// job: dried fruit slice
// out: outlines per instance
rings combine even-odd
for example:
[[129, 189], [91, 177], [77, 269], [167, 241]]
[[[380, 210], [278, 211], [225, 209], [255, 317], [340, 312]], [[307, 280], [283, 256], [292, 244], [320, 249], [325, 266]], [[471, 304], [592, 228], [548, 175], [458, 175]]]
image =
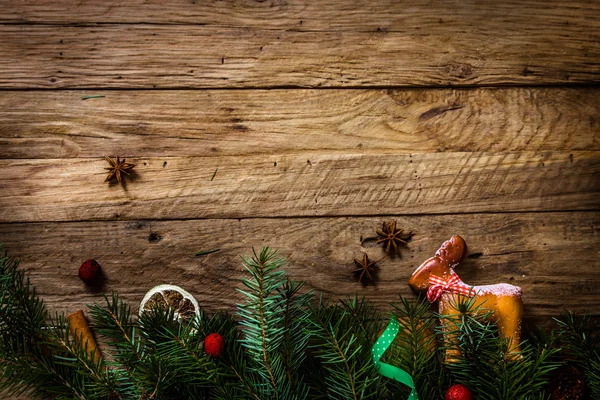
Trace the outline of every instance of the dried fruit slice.
[[156, 307], [173, 308], [175, 311], [175, 316], [184, 320], [190, 320], [200, 313], [200, 309], [198, 303], [194, 297], [190, 293], [178, 286], [165, 284], [154, 287], [148, 291], [141, 302], [139, 312], [140, 316], [144, 312], [149, 311]]

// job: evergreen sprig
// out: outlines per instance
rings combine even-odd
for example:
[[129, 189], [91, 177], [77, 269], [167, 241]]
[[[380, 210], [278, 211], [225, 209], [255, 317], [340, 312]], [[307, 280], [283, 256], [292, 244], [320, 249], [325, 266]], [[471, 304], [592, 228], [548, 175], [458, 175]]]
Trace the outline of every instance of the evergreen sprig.
[[90, 314], [93, 322], [92, 327], [103, 337], [105, 342], [110, 348], [113, 361], [108, 363], [120, 383], [119, 390], [126, 398], [139, 397], [145, 392], [138, 378], [140, 364], [145, 360], [145, 347], [139, 336], [139, 330], [136, 323], [134, 323], [130, 307], [117, 296], [114, 292], [110, 299], [105, 295], [106, 306], [102, 307], [98, 304], [94, 304], [89, 307]]
[[177, 317], [174, 308], [165, 309], [158, 306], [142, 314], [138, 320], [142, 340], [146, 346], [146, 352], [150, 354], [151, 366], [150, 372], [154, 372], [155, 386], [152, 392], [161, 394], [155, 398], [195, 398], [200, 399], [209, 398], [210, 392], [217, 383], [217, 368], [214, 362], [203, 350], [203, 343], [204, 337], [200, 336], [195, 328], [197, 321], [183, 321]]
[[261, 378], [257, 387], [261, 398], [284, 399], [292, 398], [301, 399], [308, 397], [309, 389], [296, 374], [304, 358], [302, 354], [307, 345], [308, 336], [305, 330], [305, 322], [308, 318], [305, 308], [310, 298], [310, 294], [300, 294], [299, 290], [303, 285], [289, 282], [284, 278], [285, 272], [278, 269], [286, 263], [275, 251], [265, 246], [258, 255], [253, 248], [253, 257], [242, 257], [243, 264], [252, 278], [241, 280], [247, 289], [239, 291], [248, 299], [238, 307], [238, 312], [244, 332], [244, 336], [241, 341], [251, 360], [250, 369]]
[[77, 337], [73, 337], [69, 329], [69, 322], [63, 315], [57, 315], [52, 322], [52, 328], [48, 330], [45, 343], [50, 353], [52, 353], [57, 365], [61, 365], [74, 372], [80, 380], [80, 386], [84, 389], [86, 397], [91, 398], [102, 398], [121, 399], [123, 398], [117, 387], [117, 374], [112, 370], [107, 369], [104, 361], [101, 357], [98, 361], [95, 361], [95, 350], [88, 351], [87, 345], [82, 336]]
[[322, 381], [316, 385], [325, 389], [328, 398], [339, 399], [352, 399], [383, 398], [389, 394], [386, 383], [378, 374], [371, 359], [370, 351], [375, 339], [372, 335], [373, 330], [366, 321], [368, 316], [364, 311], [370, 309], [365, 300], [359, 301], [355, 299], [346, 302], [342, 305], [332, 304], [322, 299], [312, 311], [311, 327], [312, 341], [311, 348], [316, 358], [321, 363], [322, 373]]
[[24, 279], [24, 272], [18, 269], [19, 261], [7, 256], [1, 243], [0, 246], [0, 333], [2, 341], [2, 351], [10, 352], [37, 347], [38, 338], [43, 335], [43, 330], [49, 315], [42, 300], [36, 295], [35, 290], [30, 284], [29, 279]]
[[[420, 397], [424, 399], [432, 399], [441, 398], [449, 382], [442, 364], [443, 355], [437, 349], [436, 336], [434, 332], [437, 321], [434, 314], [430, 312], [430, 304], [424, 297], [414, 303], [401, 296], [399, 303], [392, 304], [397, 319], [400, 326], [400, 331], [386, 356], [393, 363], [408, 372], [412, 377]], [[398, 389], [408, 396], [409, 391], [404, 385]]]
[[308, 346], [310, 335], [307, 328], [309, 319], [308, 308], [312, 299], [312, 292], [304, 293], [299, 293], [305, 283], [286, 280], [283, 284], [279, 291], [279, 295], [283, 298], [283, 303], [281, 311], [283, 315], [284, 335], [282, 344], [283, 362], [286, 376], [290, 386], [290, 393], [293, 393], [295, 398], [300, 399], [304, 399], [308, 397], [309, 387], [304, 383], [304, 379], [300, 371], [306, 359], [306, 351]]
[[261, 400], [261, 399], [256, 389], [259, 383], [258, 377], [249, 370], [248, 361], [241, 339], [241, 332], [233, 316], [224, 312], [216, 313], [209, 317], [202, 312], [200, 317], [195, 320], [195, 327], [201, 337], [205, 337], [212, 333], [217, 332], [223, 336], [224, 340], [224, 351], [220, 358], [216, 359], [218, 384], [213, 389], [212, 394], [212, 398], [219, 399], [246, 399]]

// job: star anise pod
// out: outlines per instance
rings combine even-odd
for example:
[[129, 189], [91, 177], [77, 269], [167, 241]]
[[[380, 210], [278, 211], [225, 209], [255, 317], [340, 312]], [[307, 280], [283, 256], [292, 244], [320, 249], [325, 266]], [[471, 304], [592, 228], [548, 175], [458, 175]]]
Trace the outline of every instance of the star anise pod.
[[400, 245], [406, 245], [408, 241], [413, 235], [412, 231], [403, 236], [403, 229], [396, 229], [397, 221], [393, 220], [391, 223], [387, 224], [384, 221], [381, 230], [375, 230], [379, 238], [376, 243], [378, 244], [383, 243], [386, 251], [388, 253], [393, 245], [395, 251], [397, 251]]
[[357, 275], [359, 282], [363, 283], [366, 282], [373, 281], [376, 270], [375, 261], [370, 261], [367, 254], [363, 252], [363, 256], [362, 260], [354, 259], [354, 264], [355, 262], [357, 268], [351, 272], [355, 275]]
[[122, 183], [122, 179], [121, 174], [131, 175], [129, 173], [135, 166], [135, 164], [125, 162], [125, 159], [120, 160], [119, 156], [116, 156], [116, 161], [107, 156], [104, 158], [111, 164], [111, 168], [104, 168], [109, 171], [108, 175], [104, 182], [110, 181], [115, 175], [119, 183]]

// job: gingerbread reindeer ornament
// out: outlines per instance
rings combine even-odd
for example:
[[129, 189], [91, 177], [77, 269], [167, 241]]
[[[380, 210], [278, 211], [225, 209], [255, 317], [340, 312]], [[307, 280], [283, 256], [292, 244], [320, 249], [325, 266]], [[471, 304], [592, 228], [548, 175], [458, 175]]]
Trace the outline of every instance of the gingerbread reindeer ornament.
[[[453, 236], [438, 249], [434, 257], [428, 259], [415, 270], [408, 283], [411, 288], [416, 291], [427, 291], [427, 296], [430, 302], [438, 301], [440, 315], [458, 315], [459, 311], [455, 307], [459, 295], [475, 296], [474, 306], [486, 310], [493, 311], [492, 317], [496, 321], [501, 335], [510, 341], [510, 354], [514, 354], [518, 351], [520, 340], [522, 312], [521, 288], [508, 284], [498, 284], [482, 286], [471, 286], [463, 283], [453, 269], [462, 261], [466, 254], [466, 244], [463, 238], [459, 236]], [[460, 354], [457, 348], [449, 348], [446, 353], [447, 361], [455, 360]]]

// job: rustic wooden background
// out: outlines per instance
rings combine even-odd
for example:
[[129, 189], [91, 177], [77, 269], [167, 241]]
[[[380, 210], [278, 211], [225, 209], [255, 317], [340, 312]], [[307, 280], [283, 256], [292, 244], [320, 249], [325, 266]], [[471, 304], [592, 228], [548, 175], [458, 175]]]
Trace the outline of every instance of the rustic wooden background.
[[[148, 288], [161, 283], [177, 283], [192, 292], [207, 310], [234, 309], [243, 272], [239, 256], [265, 244], [277, 248], [288, 259], [287, 274], [330, 296], [365, 295], [384, 310], [401, 295], [412, 296], [406, 282], [414, 269], [454, 233], [465, 237], [470, 255], [457, 271], [471, 284], [509, 282], [523, 287], [526, 325], [547, 324], [564, 309], [600, 313], [600, 1], [486, 1], [307, 0], [219, 1], [168, 0], [22, 1], [2, 0], [0, 10], [0, 241], [18, 258], [52, 311], [72, 312], [102, 298], [77, 279], [78, 266], [88, 257], [98, 260], [107, 275], [106, 291], [117, 290], [135, 308]], [[361, 286], [351, 279], [352, 260], [365, 251], [375, 260], [385, 255], [373, 242], [361, 244], [382, 222], [394, 220], [416, 235], [400, 256], [382, 259], [376, 285]], [[105, 183], [104, 156], [118, 154], [137, 164], [135, 177], [123, 186]], [[195, 258], [195, 252], [215, 248], [221, 252]], [[82, 100], [91, 94], [105, 97]]]

